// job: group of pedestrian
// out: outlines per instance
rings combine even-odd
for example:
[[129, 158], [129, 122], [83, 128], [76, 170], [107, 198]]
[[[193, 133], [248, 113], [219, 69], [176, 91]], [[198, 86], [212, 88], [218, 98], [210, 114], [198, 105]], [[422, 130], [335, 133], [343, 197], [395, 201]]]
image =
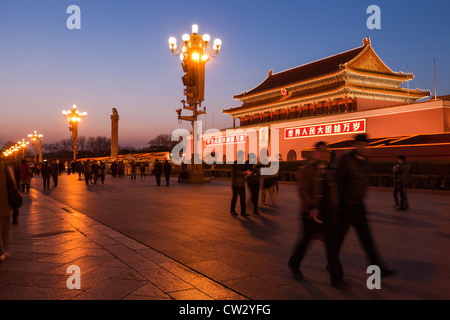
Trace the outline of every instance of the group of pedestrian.
[[58, 184], [58, 177], [59, 175], [58, 166], [55, 160], [54, 159], [50, 165], [47, 161], [43, 162], [41, 166], [41, 175], [42, 177], [44, 190], [49, 190], [50, 184], [50, 180], [51, 176], [53, 178], [54, 186], [55, 188]]
[[348, 288], [348, 283], [343, 280], [344, 272], [339, 256], [347, 232], [350, 226], [354, 227], [371, 264], [379, 267], [381, 271], [381, 276], [389, 276], [395, 272], [389, 269], [383, 261], [374, 243], [368, 222], [366, 209], [364, 201], [368, 184], [369, 163], [367, 147], [369, 143], [366, 134], [359, 134], [354, 141], [354, 149], [349, 153], [342, 156], [335, 167], [330, 164], [330, 153], [325, 142], [318, 142], [315, 146], [311, 162], [298, 171], [298, 188], [301, 201], [301, 214], [302, 236], [295, 246], [288, 263], [290, 269], [294, 277], [299, 278], [303, 277], [300, 267], [309, 243], [318, 234], [322, 235], [326, 246], [326, 253], [328, 264], [326, 268], [330, 274], [330, 281], [332, 286], [338, 288]]
[[120, 162], [114, 161], [111, 164], [111, 171], [112, 177], [117, 177], [122, 178], [125, 174], [125, 165], [123, 161], [118, 161]]
[[82, 170], [84, 177], [84, 178], [86, 185], [95, 184], [97, 184], [98, 179], [100, 179], [101, 183], [104, 184], [106, 173], [106, 165], [103, 161], [99, 161], [95, 160], [91, 161], [88, 158], [83, 164]]
[[[132, 161], [128, 164], [130, 176], [131, 180], [136, 180], [138, 173], [141, 178], [145, 178], [147, 174], [146, 172], [148, 167], [149, 174], [154, 173], [156, 181], [157, 186], [161, 186], [161, 178], [163, 174], [165, 178], [167, 187], [170, 183], [170, 178], [172, 170], [172, 166], [168, 160], [165, 160], [163, 164], [159, 159], [155, 159], [154, 164], [152, 163], [138, 162]], [[128, 166], [122, 161], [118, 162], [114, 161], [111, 164], [111, 171], [112, 177], [116, 177], [123, 178], [125, 174], [125, 170]]]
[[[77, 172], [79, 175], [79, 180], [84, 180], [86, 185], [93, 184], [97, 184], [99, 178], [102, 184], [104, 184], [107, 167], [106, 162], [88, 159], [84, 161], [75, 160], [68, 164], [68, 174]], [[128, 165], [122, 161], [113, 161], [110, 166], [112, 177], [124, 178], [126, 169], [128, 166], [131, 179], [135, 181], [138, 172], [143, 179], [146, 175], [146, 168], [149, 168], [150, 174], [152, 165], [148, 163], [148, 167], [144, 162], [139, 162], [131, 161]], [[161, 183], [161, 177], [163, 173], [166, 180], [166, 185], [169, 185], [170, 178], [172, 167], [168, 160], [165, 160], [164, 164], [157, 159], [156, 158], [154, 166], [154, 172], [158, 187]], [[48, 183], [50, 175], [53, 175], [53, 170], [48, 170], [46, 161], [42, 166], [42, 176], [44, 179], [44, 190], [48, 188]], [[57, 175], [54, 176], [55, 182], [55, 187], [57, 184]], [[52, 168], [53, 164], [49, 167]]]
[[232, 166], [232, 170], [231, 174], [232, 180], [232, 196], [230, 212], [234, 216], [238, 215], [236, 209], [237, 197], [240, 197], [240, 208], [242, 216], [250, 216], [247, 212], [246, 193], [246, 184], [250, 193], [249, 200], [253, 207], [253, 214], [259, 216], [259, 195], [261, 190], [262, 204], [267, 203], [266, 195], [270, 196], [269, 197], [273, 206], [275, 204], [274, 189], [276, 188], [278, 179], [277, 176], [264, 176], [262, 187], [261, 189], [261, 168], [265, 166], [258, 162], [255, 154], [250, 153], [247, 160], [244, 164], [245, 152], [240, 150], [237, 154], [237, 159]]
[[154, 172], [156, 180], [157, 186], [161, 186], [161, 177], [164, 172], [164, 174], [166, 182], [167, 187], [168, 186], [170, 185], [170, 174], [171, 176], [172, 167], [168, 160], [164, 160], [164, 164], [157, 159], [155, 161], [154, 168]]

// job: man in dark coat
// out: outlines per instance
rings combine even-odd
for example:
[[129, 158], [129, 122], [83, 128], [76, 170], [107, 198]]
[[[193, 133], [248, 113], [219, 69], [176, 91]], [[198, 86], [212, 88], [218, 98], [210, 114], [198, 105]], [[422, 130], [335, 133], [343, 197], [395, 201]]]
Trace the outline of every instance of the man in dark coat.
[[365, 134], [360, 134], [355, 137], [354, 144], [355, 149], [340, 158], [336, 173], [341, 208], [338, 229], [338, 248], [340, 249], [348, 229], [351, 224], [355, 228], [361, 243], [365, 250], [371, 265], [376, 265], [380, 268], [382, 276], [389, 276], [395, 272], [387, 268], [376, 249], [372, 237], [368, 223], [366, 210], [364, 201], [368, 184], [369, 165], [368, 156], [368, 148], [369, 142]]
[[94, 182], [94, 184], [96, 184], [99, 176], [99, 170], [100, 168], [98, 162], [94, 160], [91, 165], [92, 174], [92, 178]]
[[164, 172], [166, 181], [166, 185], [169, 186], [170, 176], [172, 168], [172, 167], [168, 160], [165, 160], [164, 167]]
[[251, 153], [245, 167], [248, 174], [247, 178], [247, 182], [251, 195], [251, 201], [253, 205], [253, 213], [256, 215], [260, 215], [258, 208], [259, 199], [260, 185], [260, 172], [261, 164], [257, 162], [257, 158], [255, 154]]
[[163, 169], [163, 166], [161, 162], [160, 163], [158, 159], [155, 160], [154, 171], [156, 179], [157, 185], [160, 186], [160, 182]]
[[54, 183], [54, 187], [56, 187], [58, 183], [59, 167], [59, 166], [56, 160], [53, 160], [51, 166], [51, 175], [53, 179]]
[[248, 216], [246, 209], [246, 200], [245, 183], [247, 174], [246, 170], [246, 166], [244, 162], [244, 151], [239, 151], [237, 155], [237, 159], [232, 166], [232, 194], [231, 207], [230, 211], [231, 215], [237, 215], [235, 209], [238, 195], [240, 199], [240, 207], [242, 216]]
[[294, 277], [299, 278], [303, 277], [300, 266], [310, 241], [318, 234], [323, 235], [326, 245], [326, 251], [328, 264], [327, 268], [330, 273], [331, 286], [339, 288], [345, 288], [348, 284], [342, 280], [343, 274], [342, 267], [338, 257], [338, 248], [336, 239], [337, 223], [337, 217], [339, 209], [339, 198], [336, 183], [335, 175], [330, 165], [330, 154], [328, 151], [326, 143], [321, 141], [317, 143], [310, 163], [304, 167], [299, 169], [297, 173], [298, 189], [302, 205], [301, 210], [301, 214], [302, 236], [297, 243], [288, 264]]
[[42, 165], [41, 173], [43, 180], [43, 182], [44, 190], [48, 190], [49, 188], [51, 174], [52, 172], [50, 167], [47, 161], [44, 161]]
[[[394, 177], [394, 188], [393, 193], [396, 209], [401, 211], [405, 211], [409, 209], [409, 207], [406, 193], [409, 182], [410, 169], [410, 165], [405, 161], [405, 156], [401, 155], [398, 158], [398, 163], [393, 167]], [[400, 201], [399, 203], [398, 194], [400, 197]]]
[[118, 162], [114, 161], [113, 162], [111, 165], [111, 169], [112, 177], [116, 177], [117, 173], [118, 165], [117, 167], [117, 163]]

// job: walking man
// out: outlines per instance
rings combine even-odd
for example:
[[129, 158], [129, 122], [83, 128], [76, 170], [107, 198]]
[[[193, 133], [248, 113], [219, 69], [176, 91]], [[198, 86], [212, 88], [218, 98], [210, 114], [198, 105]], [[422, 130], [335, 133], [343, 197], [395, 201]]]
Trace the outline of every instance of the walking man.
[[92, 177], [94, 182], [94, 184], [96, 184], [99, 176], [99, 168], [100, 168], [97, 162], [97, 161], [94, 160], [91, 166], [92, 173]]
[[154, 171], [156, 179], [157, 185], [160, 186], [160, 182], [163, 169], [163, 167], [161, 163], [158, 159], [155, 160]]
[[[406, 193], [409, 182], [410, 165], [405, 162], [405, 156], [401, 155], [398, 158], [398, 163], [393, 167], [394, 177], [394, 188], [393, 193], [395, 204], [396, 209], [400, 211], [406, 211], [409, 207]], [[400, 201], [399, 203], [398, 194], [400, 197]]]
[[141, 162], [140, 165], [140, 175], [142, 179], [144, 177], [145, 179], [145, 169], [146, 165], [145, 167], [145, 162]]
[[90, 179], [91, 181], [92, 168], [90, 160], [88, 159], [84, 164], [84, 173], [85, 181], [86, 185], [89, 185]]
[[165, 160], [164, 167], [164, 172], [166, 181], [166, 185], [169, 186], [170, 176], [172, 168], [172, 167], [168, 160]]
[[21, 174], [22, 192], [25, 192], [26, 189], [27, 193], [29, 192], [30, 183], [32, 175], [32, 170], [29, 165], [26, 161], [25, 159], [22, 159], [20, 167]]
[[253, 213], [256, 215], [260, 215], [258, 208], [259, 199], [260, 185], [260, 171], [261, 165], [257, 161], [256, 155], [253, 153], [251, 153], [248, 160], [246, 165], [246, 169], [248, 173], [247, 182], [251, 195], [251, 201], [253, 205]]
[[54, 187], [57, 187], [58, 183], [59, 169], [59, 165], [57, 161], [55, 160], [53, 160], [50, 169], [51, 167], [51, 175], [53, 179], [54, 185]]
[[342, 156], [338, 163], [336, 175], [341, 206], [339, 223], [338, 224], [338, 249], [340, 250], [344, 239], [349, 227], [352, 226], [355, 228], [360, 241], [369, 259], [371, 265], [376, 265], [380, 268], [382, 277], [392, 275], [395, 271], [388, 269], [378, 252], [373, 241], [367, 218], [367, 214], [364, 202], [368, 183], [368, 173], [369, 169], [368, 150], [367, 148], [369, 144], [366, 134], [360, 134], [355, 137], [354, 144], [355, 149], [349, 153]]
[[[19, 163], [15, 163], [14, 167], [13, 165], [14, 176], [16, 183], [17, 189], [20, 190], [21, 172]], [[13, 208], [13, 224], [18, 224], [19, 210], [18, 208]]]
[[5, 253], [8, 240], [11, 221], [12, 208], [9, 202], [8, 197], [8, 191], [7, 176], [9, 173], [12, 178], [13, 174], [11, 171], [6, 165], [3, 160], [3, 158], [0, 158], [0, 262], [4, 262], [6, 257]]
[[232, 194], [231, 207], [230, 211], [231, 215], [239, 215], [235, 210], [238, 195], [240, 199], [240, 207], [242, 216], [248, 216], [246, 209], [245, 183], [245, 180], [247, 173], [245, 169], [244, 157], [245, 155], [243, 151], [239, 151], [237, 155], [237, 159], [232, 166]]
[[99, 176], [101, 180], [101, 183], [104, 184], [105, 177], [106, 171], [106, 166], [104, 162], [102, 161], [101, 160], [99, 167]]
[[47, 161], [44, 161], [44, 162], [42, 165], [41, 173], [43, 181], [43, 184], [44, 190], [48, 190], [49, 189], [51, 173], [51, 169]]
[[343, 273], [341, 264], [338, 258], [338, 248], [336, 239], [337, 223], [337, 218], [339, 207], [339, 203], [338, 192], [334, 173], [331, 169], [329, 164], [330, 160], [330, 153], [328, 152], [326, 143], [321, 141], [316, 144], [311, 161], [304, 167], [299, 169], [297, 174], [298, 180], [298, 188], [302, 206], [301, 211], [302, 238], [297, 243], [288, 264], [294, 277], [299, 278], [304, 277], [299, 267], [302, 261], [309, 243], [317, 233], [323, 234], [326, 246], [326, 252], [328, 264], [327, 268], [330, 273], [330, 282], [333, 287], [344, 288], [348, 285], [342, 279]]

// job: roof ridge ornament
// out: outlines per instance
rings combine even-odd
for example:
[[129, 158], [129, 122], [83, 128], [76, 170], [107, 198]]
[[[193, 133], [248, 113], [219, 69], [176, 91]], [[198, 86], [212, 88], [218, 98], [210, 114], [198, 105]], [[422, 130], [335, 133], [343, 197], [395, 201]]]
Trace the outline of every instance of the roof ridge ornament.
[[268, 73], [268, 77], [271, 77], [273, 73], [273, 71], [271, 68]]
[[365, 46], [369, 45], [370, 47], [371, 43], [370, 37], [367, 37], [363, 39], [363, 45]]

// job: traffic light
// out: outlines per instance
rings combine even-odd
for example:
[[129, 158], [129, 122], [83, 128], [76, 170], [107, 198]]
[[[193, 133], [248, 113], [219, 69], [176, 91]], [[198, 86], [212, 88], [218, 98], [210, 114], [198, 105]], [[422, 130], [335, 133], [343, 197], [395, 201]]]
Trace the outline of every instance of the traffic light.
[[196, 102], [200, 102], [204, 100], [204, 94], [205, 72], [205, 61], [196, 61], [186, 60], [182, 62], [182, 67], [185, 74], [182, 78], [183, 84], [185, 87], [184, 93], [187, 98], [188, 105], [192, 105]]
[[197, 70], [196, 74], [197, 74], [196, 84], [197, 86], [196, 91], [197, 89], [197, 98], [199, 102], [203, 101], [204, 99], [204, 95], [205, 75], [205, 63], [207, 62], [201, 61], [200, 61], [196, 63]]
[[195, 63], [192, 62], [188, 60], [182, 62], [182, 67], [185, 74], [182, 78], [183, 84], [185, 86], [184, 91], [184, 95], [185, 95], [187, 99], [188, 105], [194, 105], [197, 97], [197, 91], [196, 84], [197, 86], [196, 80], [196, 76]]
[[192, 63], [190, 63], [187, 61], [183, 61], [182, 63], [182, 67], [185, 74], [184, 75], [182, 78], [183, 84], [185, 86], [194, 86], [195, 84], [195, 70], [193, 67]]

